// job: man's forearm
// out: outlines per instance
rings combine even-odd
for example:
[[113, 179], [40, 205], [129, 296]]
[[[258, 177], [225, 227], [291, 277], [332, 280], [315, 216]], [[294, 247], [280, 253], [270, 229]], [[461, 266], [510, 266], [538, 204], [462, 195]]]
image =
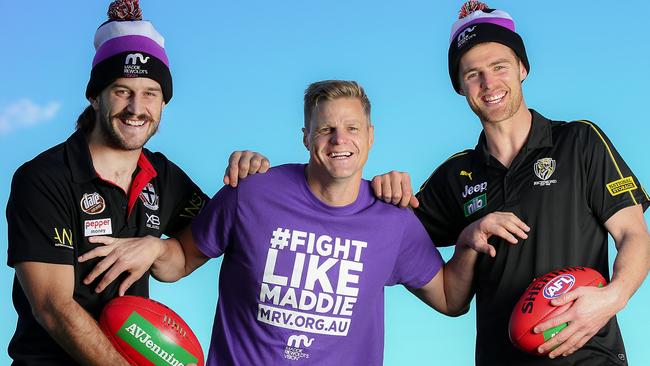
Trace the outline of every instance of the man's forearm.
[[450, 260], [445, 264], [444, 281], [444, 290], [448, 309], [454, 313], [464, 313], [469, 305], [473, 295], [472, 283], [474, 274], [474, 268], [478, 254], [475, 250], [457, 245], [454, 254]]
[[35, 315], [39, 322], [56, 342], [73, 358], [82, 365], [106, 365], [129, 366], [129, 364], [115, 349], [99, 327], [97, 323], [75, 300], [71, 299], [63, 303], [48, 301]]
[[608, 287], [614, 288], [623, 303], [623, 307], [641, 285], [646, 277], [650, 267], [650, 237], [647, 232], [636, 232], [627, 234], [617, 244], [618, 252], [614, 261], [612, 278]]
[[173, 238], [163, 240], [159, 239], [163, 248], [160, 256], [156, 259], [151, 267], [151, 275], [158, 280], [164, 282], [174, 282], [187, 275], [185, 255], [178, 239]]

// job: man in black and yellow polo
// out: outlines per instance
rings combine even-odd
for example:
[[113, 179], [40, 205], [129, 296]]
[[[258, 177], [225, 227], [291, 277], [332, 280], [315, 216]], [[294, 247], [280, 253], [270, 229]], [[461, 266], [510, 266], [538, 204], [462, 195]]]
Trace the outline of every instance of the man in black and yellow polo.
[[[648, 195], [600, 128], [590, 121], [561, 122], [550, 120], [526, 106], [522, 92], [522, 83], [528, 74], [530, 67], [522, 39], [515, 31], [513, 19], [505, 12], [489, 8], [484, 4], [472, 0], [463, 6], [459, 19], [452, 27], [449, 52], [449, 73], [455, 91], [464, 96], [484, 128], [476, 148], [455, 154], [434, 171], [416, 196], [420, 205], [414, 210], [437, 245], [468, 245], [483, 253], [475, 259], [474, 285], [477, 301], [476, 364], [485, 366], [500, 365], [627, 365], [627, 358], [615, 314], [621, 310], [646, 277], [650, 266], [650, 238], [642, 213], [650, 204]], [[572, 265], [592, 267], [609, 279], [608, 234], [612, 235], [618, 251], [609, 285], [603, 288], [581, 287], [553, 301], [554, 306], [573, 302], [569, 310], [552, 320], [557, 324], [569, 322], [568, 326], [538, 348], [540, 352], [552, 351], [547, 357], [525, 354], [509, 342], [508, 323], [513, 307], [532, 279], [553, 270]], [[399, 177], [393, 174], [375, 178], [374, 186], [378, 192], [400, 190]], [[551, 328], [552, 323], [548, 321], [535, 327], [536, 333]], [[402, 206], [408, 201], [409, 195], [400, 198]], [[522, 220], [529, 230], [521, 230]]]

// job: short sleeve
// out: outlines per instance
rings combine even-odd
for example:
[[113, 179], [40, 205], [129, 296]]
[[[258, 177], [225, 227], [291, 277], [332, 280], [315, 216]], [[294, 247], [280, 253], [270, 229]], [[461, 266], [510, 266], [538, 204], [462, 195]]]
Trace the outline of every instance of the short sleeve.
[[163, 231], [165, 235], [171, 236], [188, 226], [205, 205], [209, 198], [189, 177], [186, 173], [171, 161], [167, 161], [166, 176], [162, 183], [165, 188], [168, 192], [167, 196], [175, 197], [174, 208], [167, 224]]
[[454, 200], [455, 194], [451, 191], [449, 182], [446, 179], [443, 167], [437, 169], [423, 185], [420, 190], [416, 195], [419, 201], [419, 206], [413, 211], [424, 227], [436, 246], [450, 246], [455, 244], [458, 236], [464, 227], [465, 218], [458, 214], [462, 211], [456, 207], [459, 205]]
[[444, 262], [438, 250], [433, 244], [427, 233], [422, 225], [411, 211], [405, 210], [403, 220], [403, 232], [400, 247], [392, 274], [388, 285], [401, 284], [413, 289], [417, 289], [423, 287], [438, 273]]
[[14, 175], [6, 211], [8, 227], [8, 265], [13, 267], [17, 263], [27, 261], [41, 262], [57, 264], [73, 264], [75, 256], [75, 246], [80, 239], [76, 237], [73, 231], [72, 216], [70, 205], [70, 198], [66, 198], [65, 184], [56, 184], [54, 179], [46, 174], [31, 174], [39, 169], [23, 166]]
[[202, 253], [211, 258], [215, 258], [223, 254], [231, 243], [237, 218], [237, 189], [229, 186], [224, 186], [208, 203], [205, 207], [192, 223], [192, 232], [194, 240], [198, 248]]
[[649, 198], [638, 180], [601, 129], [593, 123], [586, 121], [579, 121], [587, 127], [582, 132], [584, 148], [583, 157], [587, 185], [586, 189], [588, 204], [594, 214], [603, 223], [621, 209], [630, 206], [641, 204], [645, 211], [650, 203]]

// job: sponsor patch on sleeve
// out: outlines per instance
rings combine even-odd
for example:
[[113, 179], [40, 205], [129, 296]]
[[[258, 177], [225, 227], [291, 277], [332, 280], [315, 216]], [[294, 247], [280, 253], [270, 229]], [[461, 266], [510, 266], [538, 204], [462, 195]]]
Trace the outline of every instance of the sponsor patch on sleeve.
[[633, 177], [629, 176], [624, 178], [611, 182], [606, 185], [609, 192], [612, 196], [614, 196], [637, 189], [637, 187], [634, 181]]

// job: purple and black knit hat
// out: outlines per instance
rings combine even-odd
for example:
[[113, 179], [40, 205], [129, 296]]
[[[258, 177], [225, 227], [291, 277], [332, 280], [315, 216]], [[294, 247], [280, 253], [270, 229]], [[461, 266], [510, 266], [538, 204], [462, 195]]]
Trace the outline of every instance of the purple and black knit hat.
[[454, 88], [460, 95], [458, 68], [461, 57], [470, 49], [478, 44], [488, 42], [497, 42], [511, 48], [523, 63], [528, 72], [530, 68], [522, 38], [515, 31], [514, 21], [507, 12], [491, 9], [485, 4], [478, 1], [468, 1], [461, 7], [458, 20], [453, 24], [450, 37], [450, 44], [448, 54], [448, 62], [449, 74]]
[[156, 30], [150, 21], [142, 21], [142, 12], [139, 6], [139, 0], [116, 0], [110, 4], [108, 12], [109, 20], [102, 24], [95, 33], [94, 42], [96, 53], [93, 61], [91, 74], [86, 91], [86, 98], [94, 98], [115, 80], [124, 77], [147, 77], [159, 83], [161, 87], [165, 103], [169, 102], [173, 93], [171, 74], [169, 68], [169, 62], [164, 47], [164, 39]]

